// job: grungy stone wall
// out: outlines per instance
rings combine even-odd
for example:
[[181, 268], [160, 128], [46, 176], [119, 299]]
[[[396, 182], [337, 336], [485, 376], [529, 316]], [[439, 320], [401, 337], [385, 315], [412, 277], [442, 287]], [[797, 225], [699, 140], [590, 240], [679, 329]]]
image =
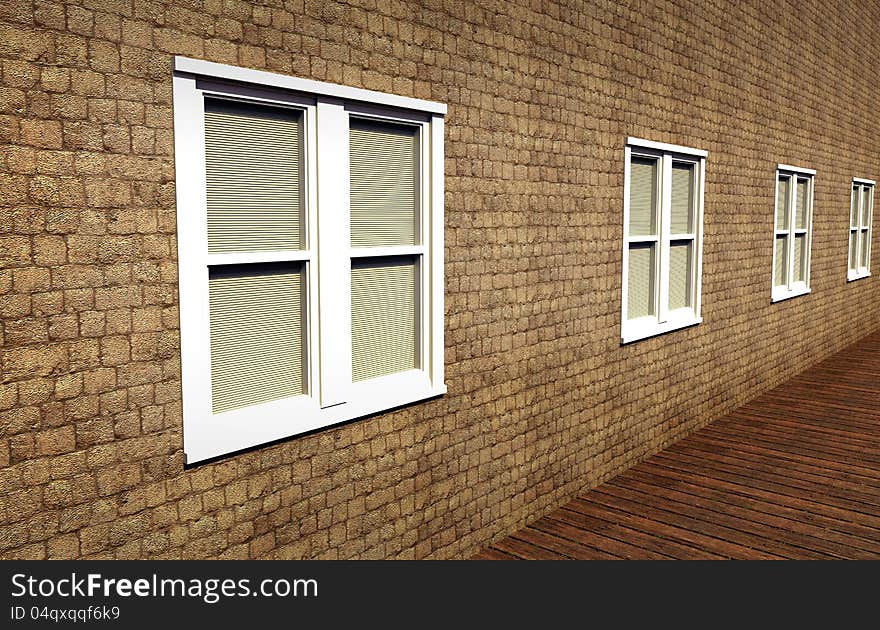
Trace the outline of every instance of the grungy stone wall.
[[[880, 326], [878, 277], [846, 283], [850, 177], [880, 178], [880, 79], [869, 68], [880, 52], [880, 8], [862, 2], [821, 3], [498, 0], [490, 1], [116, 0], [6, 0], [0, 4], [0, 332], [0, 556], [5, 558], [142, 557], [412, 558], [464, 556], [660, 449]], [[446, 349], [448, 396], [186, 470], [182, 454], [171, 75], [174, 54], [440, 101], [449, 105], [446, 141]], [[619, 341], [624, 140], [629, 135], [707, 149], [702, 325], [621, 347]], [[774, 177], [778, 162], [816, 168], [811, 295], [770, 304]]]

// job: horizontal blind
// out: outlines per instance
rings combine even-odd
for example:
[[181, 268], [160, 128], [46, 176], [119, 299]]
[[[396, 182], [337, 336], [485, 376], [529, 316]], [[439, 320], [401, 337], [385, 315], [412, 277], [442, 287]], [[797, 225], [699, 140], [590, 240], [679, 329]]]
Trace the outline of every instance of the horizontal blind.
[[777, 236], [775, 242], [775, 251], [774, 286], [786, 285], [788, 262], [786, 254], [787, 250], [786, 246], [787, 242], [787, 236]]
[[669, 289], [668, 294], [668, 306], [670, 310], [691, 306], [691, 279], [692, 241], [671, 241], [670, 246]]
[[352, 247], [411, 245], [416, 244], [417, 201], [418, 196], [417, 134], [416, 127], [357, 120], [352, 120], [350, 131], [350, 226]]
[[351, 272], [352, 320], [352, 377], [354, 382], [416, 368], [416, 266], [413, 258], [353, 259]]
[[693, 183], [694, 165], [680, 163], [674, 163], [672, 167], [671, 196], [671, 234], [687, 234], [692, 233]]
[[870, 244], [869, 239], [869, 234], [868, 230], [861, 230], [861, 237], [860, 260], [859, 263], [861, 267], [867, 267], [868, 261], [868, 256]]
[[629, 234], [632, 236], [656, 234], [656, 189], [658, 165], [658, 160], [639, 158], [632, 158], [630, 172], [630, 199]]
[[806, 260], [806, 234], [799, 234], [795, 236], [794, 245], [794, 281], [805, 281]]
[[272, 251], [302, 248], [303, 193], [302, 180], [302, 143], [301, 114], [293, 110], [211, 99], [205, 100], [205, 136], [208, 230], [208, 250], [213, 253]]
[[873, 188], [869, 186], [865, 186], [863, 189], [862, 212], [862, 221], [861, 225], [864, 227], [869, 227], [871, 200]]
[[787, 219], [790, 177], [779, 177], [777, 191], [776, 214], [776, 230], [788, 230]]
[[850, 260], [849, 265], [850, 269], [855, 270], [858, 268], [858, 256], [859, 234], [857, 230], [850, 233]]
[[798, 179], [796, 187], [796, 228], [801, 229], [805, 229], [807, 223], [806, 214], [808, 203], [808, 180], [802, 179]]
[[651, 315], [655, 312], [654, 306], [655, 302], [654, 295], [655, 258], [656, 246], [651, 243], [630, 244], [629, 252], [628, 287], [627, 312], [628, 319]]
[[303, 276], [301, 264], [225, 266], [210, 269], [209, 284], [212, 408], [215, 413], [305, 393], [303, 374]]

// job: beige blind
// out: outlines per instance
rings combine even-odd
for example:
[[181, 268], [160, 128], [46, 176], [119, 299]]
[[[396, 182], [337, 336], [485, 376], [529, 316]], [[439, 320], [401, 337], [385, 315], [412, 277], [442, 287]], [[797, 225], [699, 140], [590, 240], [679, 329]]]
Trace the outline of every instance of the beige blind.
[[352, 310], [352, 377], [355, 382], [418, 367], [416, 360], [416, 267], [413, 258], [392, 258], [357, 260], [352, 261], [351, 282]]
[[415, 127], [353, 120], [350, 129], [350, 175], [351, 247], [410, 245], [416, 244], [417, 201], [418, 197], [417, 135]]
[[692, 249], [693, 243], [689, 241], [672, 241], [670, 245], [670, 260], [669, 277], [668, 306], [669, 310], [691, 306], [691, 271]]
[[852, 190], [851, 201], [851, 220], [850, 225], [856, 228], [859, 224], [859, 202], [860, 186], [854, 186]]
[[784, 230], [788, 229], [787, 222], [788, 200], [789, 194], [790, 178], [787, 176], [779, 178], [777, 190], [776, 217], [776, 230]]
[[800, 234], [795, 236], [794, 245], [794, 281], [805, 281], [806, 259], [806, 234]]
[[796, 228], [801, 229], [805, 229], [807, 224], [806, 213], [808, 202], [808, 181], [804, 179], [798, 179], [796, 186]]
[[211, 356], [212, 410], [216, 413], [304, 393], [302, 332], [303, 326], [303, 282], [302, 265], [271, 265], [230, 266], [211, 269], [209, 279], [210, 338]]
[[858, 254], [859, 234], [858, 230], [850, 233], [850, 269], [856, 270], [858, 266]]
[[654, 314], [654, 275], [655, 245], [651, 243], [630, 244], [629, 252], [628, 287], [627, 314], [629, 319]]
[[775, 242], [775, 253], [774, 286], [787, 285], [787, 265], [786, 246], [787, 236], [777, 236]]
[[866, 230], [862, 230], [861, 233], [860, 267], [866, 267], [868, 263], [868, 256], [869, 248], [870, 244], [868, 238], [870, 233]]
[[303, 211], [302, 188], [302, 145], [301, 114], [291, 110], [209, 99], [205, 103], [205, 137], [208, 227], [208, 250], [212, 253], [272, 251], [301, 248]]
[[693, 232], [692, 224], [694, 176], [694, 166], [681, 163], [674, 163], [672, 167], [671, 196], [671, 233], [676, 234], [688, 234]]
[[862, 221], [861, 225], [864, 227], [869, 227], [869, 217], [870, 213], [871, 199], [873, 188], [869, 186], [865, 186], [863, 189], [862, 214]]
[[630, 203], [629, 234], [634, 236], [656, 234], [656, 185], [658, 161], [650, 159], [632, 158], [630, 173]]

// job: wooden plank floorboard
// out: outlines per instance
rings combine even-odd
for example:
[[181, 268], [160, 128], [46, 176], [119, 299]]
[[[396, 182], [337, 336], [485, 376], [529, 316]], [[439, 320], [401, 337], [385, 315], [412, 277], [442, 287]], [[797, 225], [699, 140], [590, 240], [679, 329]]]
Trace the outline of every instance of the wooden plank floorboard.
[[880, 331], [828, 358], [600, 486], [581, 495], [527, 527], [479, 552], [476, 559], [543, 559], [550, 558], [605, 559], [744, 559], [815, 558], [880, 559]]

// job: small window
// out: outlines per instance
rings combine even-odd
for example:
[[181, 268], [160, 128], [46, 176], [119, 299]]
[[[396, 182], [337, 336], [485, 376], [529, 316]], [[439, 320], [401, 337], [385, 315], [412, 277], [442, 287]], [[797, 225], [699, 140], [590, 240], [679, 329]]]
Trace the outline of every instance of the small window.
[[852, 184], [849, 232], [848, 280], [854, 280], [870, 276], [870, 255], [872, 231], [873, 196], [875, 181], [869, 180], [854, 178]]
[[624, 206], [623, 297], [621, 337], [624, 343], [700, 323], [700, 287], [704, 165], [707, 152], [685, 147], [629, 138], [625, 149]]
[[443, 394], [443, 136], [445, 105], [178, 57], [175, 61], [174, 98], [184, 450], [189, 464]]
[[777, 168], [774, 226], [772, 289], [771, 301], [777, 301], [809, 293], [810, 257], [814, 170], [781, 165]]

